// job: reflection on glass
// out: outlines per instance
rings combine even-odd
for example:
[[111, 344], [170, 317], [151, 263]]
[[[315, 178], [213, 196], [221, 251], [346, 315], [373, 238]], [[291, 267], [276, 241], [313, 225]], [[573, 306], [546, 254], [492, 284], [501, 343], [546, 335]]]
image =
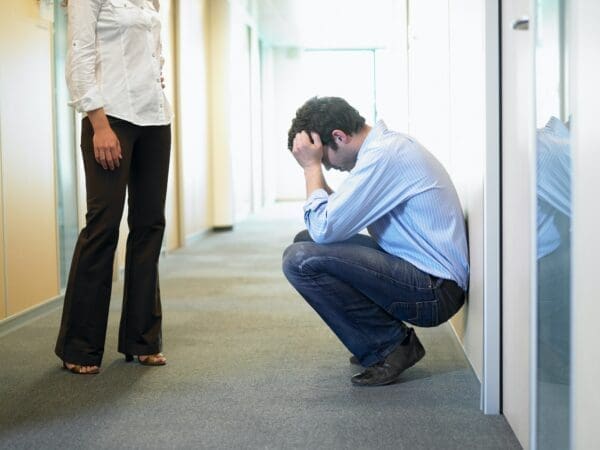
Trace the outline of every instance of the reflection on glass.
[[67, 105], [68, 95], [65, 78], [65, 66], [67, 43], [67, 22], [66, 9], [61, 6], [61, 2], [55, 2], [54, 34], [55, 108], [56, 117], [55, 130], [56, 163], [57, 173], [57, 215], [59, 239], [60, 271], [61, 290], [66, 286], [71, 260], [78, 234], [76, 171], [74, 118], [72, 109]]
[[537, 365], [536, 392], [537, 402], [536, 439], [538, 449], [569, 449], [570, 321], [570, 272], [571, 186], [570, 123], [568, 116], [567, 84], [565, 25], [565, 0], [536, 0], [537, 29], [536, 40], [536, 105], [538, 129], [536, 133], [537, 155]]
[[538, 449], [568, 449], [569, 376], [570, 364], [569, 344], [570, 340], [570, 255], [571, 187], [570, 173], [571, 167], [569, 127], [553, 116], [544, 128], [537, 131], [537, 219], [538, 341], [537, 393], [538, 415]]

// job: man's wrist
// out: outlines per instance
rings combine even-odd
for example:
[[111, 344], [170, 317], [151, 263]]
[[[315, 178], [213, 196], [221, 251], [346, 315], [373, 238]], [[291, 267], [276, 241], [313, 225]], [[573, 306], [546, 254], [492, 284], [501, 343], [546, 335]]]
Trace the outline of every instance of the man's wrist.
[[314, 164], [308, 165], [304, 167], [303, 168], [305, 175], [307, 175], [315, 173], [320, 173], [321, 171], [321, 166], [320, 162]]

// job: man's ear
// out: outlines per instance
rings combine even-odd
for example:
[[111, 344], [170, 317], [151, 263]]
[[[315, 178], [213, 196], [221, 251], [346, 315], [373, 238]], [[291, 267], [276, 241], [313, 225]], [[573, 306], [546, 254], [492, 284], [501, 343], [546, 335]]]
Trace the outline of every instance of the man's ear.
[[349, 139], [349, 135], [344, 132], [344, 131], [338, 129], [334, 129], [331, 134], [335, 143], [337, 144], [342, 143], [347, 143]]

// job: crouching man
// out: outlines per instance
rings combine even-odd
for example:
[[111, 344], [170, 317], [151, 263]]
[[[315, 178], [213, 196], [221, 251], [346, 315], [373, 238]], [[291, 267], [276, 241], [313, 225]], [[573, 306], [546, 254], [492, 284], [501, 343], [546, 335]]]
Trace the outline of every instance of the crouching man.
[[[304, 208], [304, 218], [307, 230], [299, 233], [283, 255], [283, 270], [288, 280], [326, 323], [353, 355], [350, 362], [364, 366], [364, 370], [351, 378], [352, 384], [359, 386], [378, 386], [396, 382], [403, 371], [417, 363], [426, 353], [412, 326], [433, 327], [445, 322], [457, 312], [463, 304], [468, 282], [468, 253], [464, 218], [457, 194], [448, 174], [436, 158], [411, 137], [388, 129], [381, 120], [371, 127], [359, 113], [343, 99], [334, 97], [316, 97], [307, 101], [297, 112], [288, 134], [288, 147], [304, 172], [307, 196]], [[351, 172], [335, 193], [329, 189], [321, 167]], [[367, 228], [369, 235], [358, 233]]]

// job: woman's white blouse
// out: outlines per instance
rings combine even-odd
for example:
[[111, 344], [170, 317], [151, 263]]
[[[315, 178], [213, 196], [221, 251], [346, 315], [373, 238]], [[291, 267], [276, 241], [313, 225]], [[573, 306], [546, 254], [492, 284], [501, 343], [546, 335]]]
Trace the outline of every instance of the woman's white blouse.
[[158, 2], [145, 0], [70, 0], [68, 4], [68, 19], [69, 47], [67, 60], [66, 77], [71, 97], [70, 105], [82, 113], [104, 107], [106, 114], [143, 126], [168, 124], [171, 120], [171, 109], [162, 88], [161, 75], [163, 60], [161, 53], [160, 26], [160, 17], [157, 10]]

